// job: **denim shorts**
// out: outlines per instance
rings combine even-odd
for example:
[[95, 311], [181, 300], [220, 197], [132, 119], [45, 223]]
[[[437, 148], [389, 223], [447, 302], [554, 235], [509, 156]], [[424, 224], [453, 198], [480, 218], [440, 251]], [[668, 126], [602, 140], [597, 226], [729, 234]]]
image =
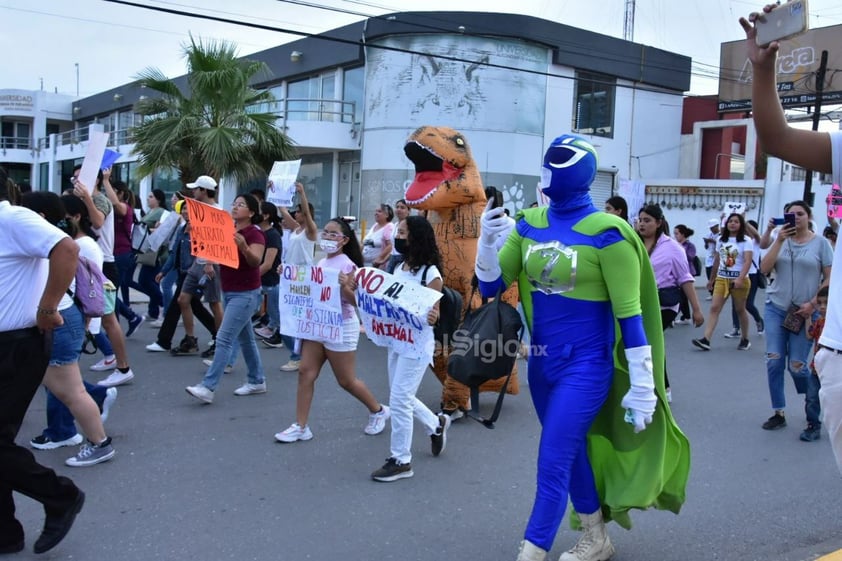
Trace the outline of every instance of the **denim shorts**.
[[352, 318], [344, 318], [342, 328], [342, 341], [338, 343], [323, 343], [325, 349], [335, 352], [351, 352], [356, 351], [360, 334], [360, 322], [355, 312]]
[[83, 315], [75, 304], [60, 312], [65, 323], [53, 331], [53, 340], [49, 366], [64, 366], [78, 362], [85, 339], [85, 325]]

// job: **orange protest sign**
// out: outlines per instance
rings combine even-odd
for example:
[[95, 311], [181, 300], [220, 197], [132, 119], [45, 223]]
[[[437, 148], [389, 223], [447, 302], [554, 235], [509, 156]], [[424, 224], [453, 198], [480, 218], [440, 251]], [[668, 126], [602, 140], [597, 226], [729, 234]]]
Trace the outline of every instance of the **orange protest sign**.
[[239, 267], [239, 260], [238, 249], [235, 242], [235, 230], [233, 220], [229, 213], [187, 197], [186, 200], [191, 228], [191, 254], [197, 257], [202, 257], [219, 264], [234, 268]]

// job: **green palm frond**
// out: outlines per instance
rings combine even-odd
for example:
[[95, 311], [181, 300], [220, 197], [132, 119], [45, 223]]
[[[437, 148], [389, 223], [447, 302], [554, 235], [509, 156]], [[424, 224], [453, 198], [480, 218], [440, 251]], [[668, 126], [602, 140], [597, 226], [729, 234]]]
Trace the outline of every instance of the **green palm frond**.
[[272, 102], [275, 98], [269, 91], [258, 91], [249, 86], [253, 76], [269, 72], [265, 63], [238, 59], [236, 45], [225, 41], [194, 39], [191, 34], [190, 40], [183, 50], [187, 65], [187, 85], [184, 92], [158, 69], [148, 68], [136, 75], [137, 84], [157, 94], [137, 103], [136, 111], [145, 117], [145, 121], [133, 129], [139, 165], [138, 173], [142, 176], [150, 175], [160, 168], [178, 168], [182, 181], [189, 181], [202, 173], [218, 177], [227, 176], [243, 181], [265, 174], [274, 161], [297, 158], [296, 150], [291, 140], [275, 126], [277, 115], [253, 110], [256, 104]]

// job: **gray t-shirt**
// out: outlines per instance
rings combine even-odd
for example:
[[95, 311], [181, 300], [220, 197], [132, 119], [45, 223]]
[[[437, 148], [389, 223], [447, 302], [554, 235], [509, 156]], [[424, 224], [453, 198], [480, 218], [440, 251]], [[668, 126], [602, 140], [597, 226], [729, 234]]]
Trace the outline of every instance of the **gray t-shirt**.
[[786, 240], [780, 250], [774, 269], [775, 280], [766, 290], [768, 299], [776, 306], [785, 310], [792, 304], [800, 305], [812, 299], [816, 294], [823, 279], [823, 268], [831, 266], [833, 257], [831, 245], [824, 237], [816, 235], [808, 242], [799, 244], [790, 239]]

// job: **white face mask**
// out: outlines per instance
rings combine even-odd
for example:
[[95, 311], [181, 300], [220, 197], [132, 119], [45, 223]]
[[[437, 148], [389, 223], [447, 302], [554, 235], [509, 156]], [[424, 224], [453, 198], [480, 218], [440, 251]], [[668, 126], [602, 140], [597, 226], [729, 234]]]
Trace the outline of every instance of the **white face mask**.
[[324, 239], [320, 239], [319, 242], [320, 247], [324, 252], [328, 254], [332, 254], [337, 252], [339, 248], [339, 242], [335, 240]]

